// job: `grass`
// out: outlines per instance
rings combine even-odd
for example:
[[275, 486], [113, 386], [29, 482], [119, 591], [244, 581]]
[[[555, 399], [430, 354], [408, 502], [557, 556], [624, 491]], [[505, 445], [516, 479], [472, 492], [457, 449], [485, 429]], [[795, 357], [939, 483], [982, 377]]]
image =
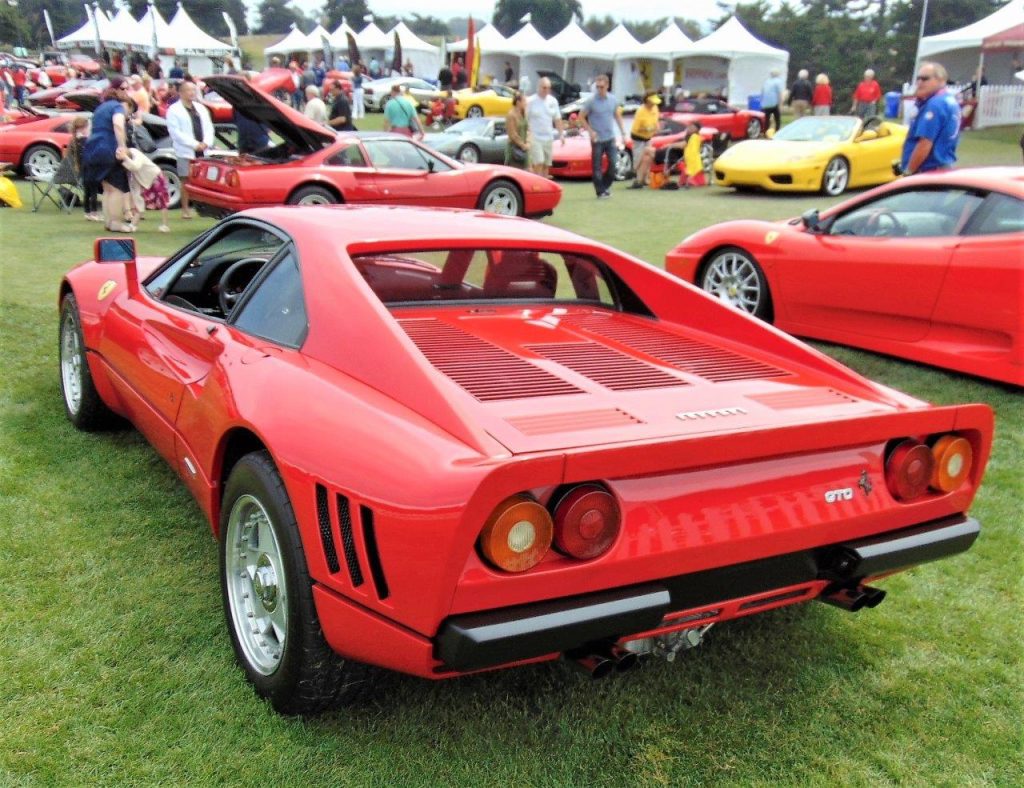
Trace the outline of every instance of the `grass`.
[[[821, 346], [864, 374], [933, 402], [988, 401], [997, 412], [997, 438], [985, 483], [973, 508], [984, 533], [970, 553], [886, 580], [890, 598], [880, 608], [853, 616], [818, 604], [777, 611], [714, 628], [704, 646], [671, 665], [656, 661], [629, 675], [591, 684], [563, 664], [546, 664], [437, 684], [391, 674], [381, 677], [373, 702], [308, 721], [280, 718], [255, 697], [234, 664], [220, 608], [215, 545], [198, 509], [170, 470], [135, 431], [90, 435], [76, 433], [64, 419], [56, 377], [56, 284], [69, 264], [89, 256], [95, 225], [48, 210], [0, 212], [0, 521], [0, 664], [0, 785], [256, 783], [327, 785], [532, 785], [824, 784], [1019, 785], [1024, 766], [1021, 750], [1021, 517], [1024, 397], [1004, 387], [866, 353]], [[589, 184], [570, 184], [553, 221], [659, 264], [668, 248], [700, 226], [732, 217], [785, 217], [828, 202], [817, 197], [738, 196], [722, 190], [636, 194], [617, 188], [613, 200], [597, 204]], [[1020, 163], [1015, 131], [974, 132], [963, 143], [964, 163]], [[141, 254], [163, 254], [181, 245], [209, 222], [174, 217], [169, 237], [145, 221], [138, 237]]]

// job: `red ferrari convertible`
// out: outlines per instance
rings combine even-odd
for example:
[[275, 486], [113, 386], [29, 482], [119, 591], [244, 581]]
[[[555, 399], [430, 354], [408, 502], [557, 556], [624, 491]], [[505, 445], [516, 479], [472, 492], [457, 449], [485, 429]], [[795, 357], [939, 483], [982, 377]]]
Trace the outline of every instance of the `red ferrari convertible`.
[[537, 217], [551, 214], [561, 198], [561, 187], [530, 172], [498, 165], [468, 164], [455, 161], [411, 139], [381, 132], [347, 132], [339, 134], [314, 122], [253, 85], [233, 76], [208, 77], [207, 82], [238, 111], [269, 128], [284, 141], [261, 152], [225, 161], [195, 160], [186, 189], [202, 214], [222, 215], [252, 207], [281, 204], [379, 203], [418, 206], [477, 208], [493, 213]]
[[666, 269], [738, 308], [769, 321], [793, 334], [845, 344], [1024, 387], [1024, 167], [969, 169], [904, 178], [846, 201], [819, 215], [815, 210], [789, 222], [735, 221], [712, 226], [687, 238], [666, 256]]
[[478, 212], [392, 207], [341, 206], [264, 208], [232, 216], [167, 259], [136, 259], [132, 239], [100, 239], [95, 258], [69, 272], [60, 285], [60, 379], [67, 416], [79, 429], [96, 429], [116, 413], [135, 423], [195, 495], [219, 542], [223, 606], [236, 656], [251, 683], [283, 713], [308, 713], [355, 697], [370, 684], [367, 663], [433, 679], [566, 656], [598, 675], [631, 667], [642, 653], [667, 657], [698, 643], [711, 624], [817, 598], [855, 612], [883, 600], [873, 579], [969, 549], [980, 529], [968, 513], [990, 451], [993, 413], [984, 405], [933, 407], [862, 378], [809, 347], [633, 257], [551, 226]]

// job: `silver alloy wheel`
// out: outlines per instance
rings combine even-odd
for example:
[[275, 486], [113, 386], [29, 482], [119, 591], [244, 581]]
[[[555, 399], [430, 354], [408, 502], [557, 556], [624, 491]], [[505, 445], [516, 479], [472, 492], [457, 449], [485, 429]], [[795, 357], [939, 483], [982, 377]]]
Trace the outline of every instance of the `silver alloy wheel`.
[[713, 172], [714, 154], [714, 148], [712, 142], [705, 141], [702, 145], [700, 150], [703, 170], [704, 170], [706, 178], [710, 181]]
[[472, 105], [467, 111], [466, 117], [471, 118], [476, 118], [483, 117], [484, 115], [483, 109], [478, 105]]
[[77, 415], [81, 407], [83, 386], [82, 375], [83, 356], [76, 318], [73, 311], [68, 309], [61, 324], [60, 337], [60, 362], [63, 393], [68, 411], [73, 415]]
[[457, 158], [461, 161], [468, 163], [475, 163], [479, 162], [479, 151], [474, 145], [465, 145], [458, 151]]
[[624, 150], [617, 153], [614, 177], [616, 181], [625, 181], [633, 174], [632, 155], [629, 150]]
[[761, 136], [761, 123], [755, 118], [751, 118], [748, 123], [746, 129], [747, 139], [755, 139]]
[[519, 199], [518, 195], [512, 187], [500, 185], [491, 190], [485, 199], [483, 208], [485, 212], [504, 215], [515, 216], [519, 216]]
[[38, 147], [31, 151], [25, 161], [25, 170], [30, 177], [42, 180], [51, 180], [60, 164], [60, 155], [48, 147]]
[[239, 497], [232, 506], [227, 526], [224, 568], [232, 623], [239, 643], [249, 665], [262, 675], [271, 675], [279, 668], [286, 644], [288, 632], [288, 592], [280, 547], [267, 511], [257, 498], [247, 494]]
[[166, 181], [168, 196], [168, 208], [176, 208], [179, 206], [181, 197], [181, 180], [176, 171], [175, 167], [172, 165], [168, 168], [161, 168]]
[[323, 195], [318, 193], [304, 195], [297, 203], [299, 205], [330, 205], [335, 204]]
[[750, 258], [738, 251], [726, 251], [717, 255], [708, 266], [703, 276], [702, 289], [730, 305], [750, 314], [756, 314], [765, 297], [763, 292], [759, 275], [754, 263]]
[[847, 186], [849, 178], [849, 166], [845, 160], [839, 157], [832, 159], [827, 165], [823, 177], [823, 191], [830, 196], [836, 196], [842, 194], [845, 190]]

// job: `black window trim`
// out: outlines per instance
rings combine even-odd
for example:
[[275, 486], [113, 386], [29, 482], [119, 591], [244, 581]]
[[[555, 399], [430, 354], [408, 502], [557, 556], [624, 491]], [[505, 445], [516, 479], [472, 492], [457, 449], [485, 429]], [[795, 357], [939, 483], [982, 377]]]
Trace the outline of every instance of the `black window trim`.
[[1006, 235], [1011, 235], [1018, 231], [1009, 231], [1005, 233], [982, 233], [974, 232], [975, 227], [983, 223], [994, 210], [997, 202], [996, 197], [1004, 197], [1015, 201], [1024, 205], [1024, 200], [1015, 195], [996, 190], [990, 190], [986, 194], [982, 203], [972, 214], [961, 230], [960, 236], [967, 238], [979, 238], [996, 237]]

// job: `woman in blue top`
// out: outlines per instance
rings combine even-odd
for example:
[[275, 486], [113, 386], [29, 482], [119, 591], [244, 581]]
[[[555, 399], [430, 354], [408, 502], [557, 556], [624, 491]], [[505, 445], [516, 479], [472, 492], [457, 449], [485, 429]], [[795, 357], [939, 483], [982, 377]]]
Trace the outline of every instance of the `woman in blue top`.
[[115, 75], [103, 95], [103, 100], [93, 113], [91, 133], [86, 143], [83, 154], [83, 171], [84, 179], [102, 183], [102, 203], [105, 226], [109, 230], [119, 232], [134, 232], [134, 226], [124, 221], [126, 205], [126, 195], [129, 191], [128, 175], [121, 163], [127, 156], [126, 114], [121, 102], [127, 98], [126, 81]]

